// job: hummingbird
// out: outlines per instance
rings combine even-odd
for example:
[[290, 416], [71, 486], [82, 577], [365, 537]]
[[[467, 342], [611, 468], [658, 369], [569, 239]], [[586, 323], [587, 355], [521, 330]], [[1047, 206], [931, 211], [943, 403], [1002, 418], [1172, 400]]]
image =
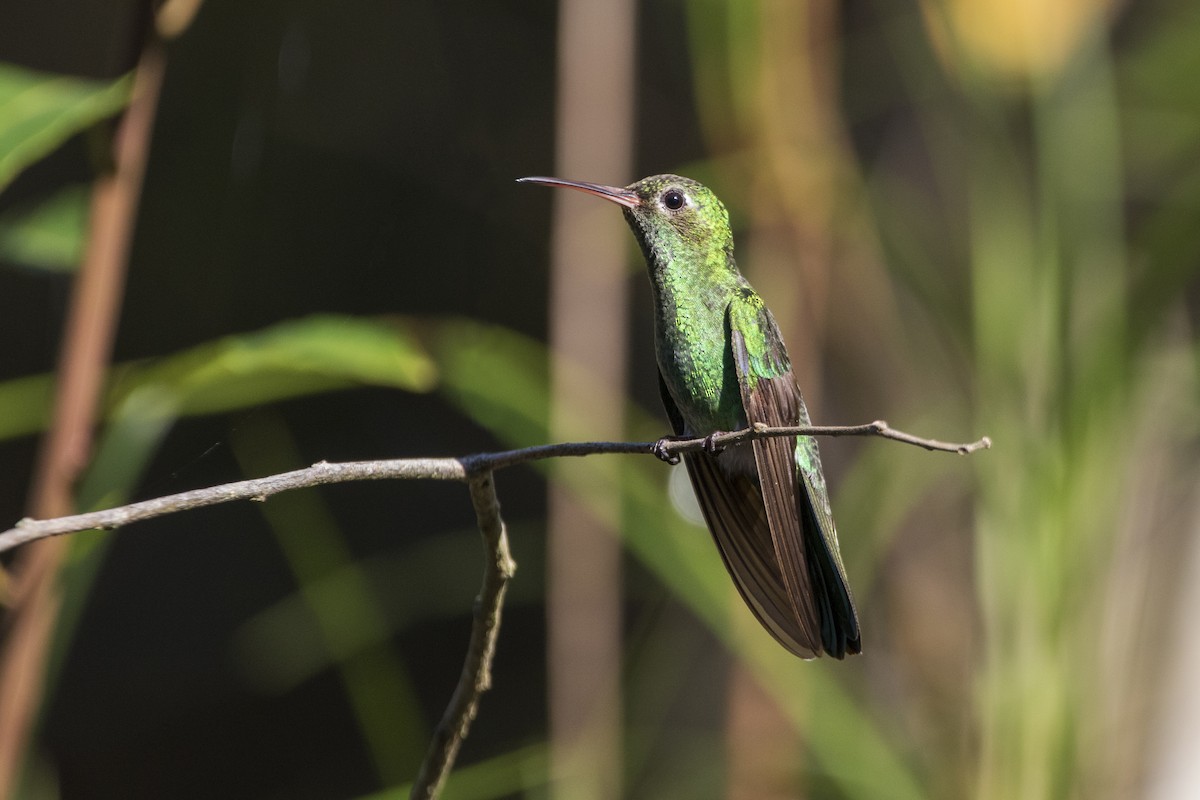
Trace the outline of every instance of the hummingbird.
[[[645, 257], [653, 292], [655, 349], [661, 398], [677, 438], [707, 437], [706, 449], [682, 455], [706, 523], [739, 593], [763, 627], [788, 651], [806, 660], [825, 654], [838, 659], [861, 651], [859, 623], [841, 557], [816, 439], [810, 436], [760, 438], [718, 450], [713, 445], [713, 433], [738, 430], [761, 422], [771, 427], [809, 425], [810, 419], [773, 314], [737, 268], [728, 211], [710, 188], [683, 176], [664, 174], [644, 178], [624, 188], [548, 177], [524, 177], [518, 181], [577, 190], [619, 205]], [[654, 447], [659, 458], [678, 463], [662, 449], [668, 437]]]

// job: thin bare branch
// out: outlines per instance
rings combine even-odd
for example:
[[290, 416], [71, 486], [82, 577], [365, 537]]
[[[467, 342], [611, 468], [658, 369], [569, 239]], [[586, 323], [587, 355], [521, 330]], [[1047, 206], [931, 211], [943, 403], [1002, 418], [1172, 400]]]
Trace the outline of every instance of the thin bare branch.
[[483, 471], [472, 476], [469, 481], [472, 502], [488, 556], [482, 587], [476, 601], [472, 632], [462, 672], [451, 700], [435, 733], [410, 794], [412, 800], [429, 800], [438, 797], [455, 761], [459, 747], [468, 734], [470, 724], [474, 720], [481, 695], [491, 687], [491, 664], [494, 656], [501, 618], [502, 605], [507, 583], [515, 573], [516, 565], [510, 555], [505, 525], [502, 519], [492, 471]]
[[878, 436], [936, 451], [966, 454], [991, 447], [988, 437], [969, 443], [950, 443], [918, 437], [892, 428], [883, 420], [857, 426], [806, 426], [770, 428], [761, 425], [733, 432], [718, 433], [706, 438], [666, 439], [656, 442], [584, 442], [560, 443], [453, 458], [421, 458], [339, 463], [320, 462], [304, 469], [165, 496], [105, 510], [45, 520], [23, 519], [13, 528], [0, 534], [0, 553], [32, 541], [62, 534], [95, 529], [114, 529], [135, 522], [187, 510], [238, 500], [262, 501], [275, 494], [288, 490], [352, 481], [398, 479], [468, 480], [471, 476], [547, 458], [609, 454], [658, 454], [669, 457], [710, 447], [719, 448], [760, 437], [798, 435], [829, 436]]
[[304, 469], [174, 494], [104, 510], [40, 521], [27, 518], [22, 520], [12, 529], [0, 535], [0, 553], [26, 542], [61, 534], [96, 529], [114, 529], [132, 523], [183, 511], [239, 500], [264, 501], [270, 496], [284, 491], [327, 484], [376, 479], [412, 479], [465, 480], [467, 475], [464, 465], [456, 459], [432, 459], [418, 458], [333, 464], [321, 461]]

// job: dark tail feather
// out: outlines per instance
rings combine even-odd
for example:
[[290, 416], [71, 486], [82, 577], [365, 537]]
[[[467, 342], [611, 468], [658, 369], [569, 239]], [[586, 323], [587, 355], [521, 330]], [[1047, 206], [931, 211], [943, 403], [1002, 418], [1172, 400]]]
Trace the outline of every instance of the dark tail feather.
[[823, 637], [816, 624], [805, 626], [790, 601], [778, 563], [760, 488], [750, 476], [728, 475], [711, 454], [687, 454], [685, 461], [699, 502], [710, 531], [739, 593], [761, 624], [785, 649], [802, 658], [813, 658], [821, 654]]

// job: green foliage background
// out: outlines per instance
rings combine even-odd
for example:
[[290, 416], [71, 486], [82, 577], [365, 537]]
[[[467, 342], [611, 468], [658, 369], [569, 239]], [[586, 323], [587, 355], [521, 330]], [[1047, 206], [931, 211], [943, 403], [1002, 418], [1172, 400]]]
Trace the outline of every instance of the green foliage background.
[[[817, 420], [845, 424], [877, 418], [939, 438], [993, 437], [993, 451], [961, 460], [870, 441], [826, 445], [843, 547], [864, 619], [866, 655], [847, 663], [799, 663], [730, 617], [739, 613], [707, 537], [668, 503], [668, 470], [648, 458], [621, 459], [619, 507], [595, 501], [606, 470], [571, 472], [571, 490], [620, 533], [629, 556], [624, 780], [630, 797], [721, 797], [724, 670], [732, 659], [747, 665], [802, 736], [794, 767], [797, 796], [857, 798], [1147, 797], [1166, 765], [1165, 713], [1198, 688], [1178, 675], [1197, 522], [1196, 283], [1200, 254], [1200, 15], [1182, 0], [1118, 8], [1081, 1], [1024, 48], [1003, 49], [1006, 22], [1034, 12], [1019, 3], [990, 19], [987, 3], [796, 5], [696, 0], [642, 9], [639, 166], [691, 174], [713, 185], [734, 211], [741, 260], [812, 367]], [[361, 8], [337, 17], [313, 4], [254, 11], [214, 2], [173, 45], [120, 342], [104, 402], [105, 423], [78, 498], [82, 508], [329, 459], [459, 453], [547, 441], [548, 382], [543, 330], [546, 202], [508, 183], [550, 164], [553, 8], [464, 3], [452, 10]], [[458, 667], [478, 561], [465, 495], [440, 486], [303, 493], [251, 509], [75, 540], [46, 711], [29, 758], [21, 797], [117, 796], [131, 785], [148, 796], [401, 796]], [[129, 79], [85, 80], [3, 65], [0, 88], [0, 287], [52, 306], [86, 241], [86, 191], [44, 164], [78, 164], [84, 142], [127, 101]], [[499, 480], [520, 565], [495, 683], [447, 797], [543, 796], [547, 775], [541, 657], [541, 476], [522, 469]], [[53, 347], [22, 345], [15, 305], [6, 334], [10, 355], [0, 387], [0, 436], [13, 488], [27, 478], [32, 438], [46, 427]], [[660, 435], [644, 318], [637, 322], [628, 438]], [[97, 701], [120, 678], [147, 696], [104, 742], [114, 708]], [[241, 726], [281, 738], [234, 758], [218, 732]], [[156, 603], [164, 616], [139, 635], [113, 619]], [[228, 39], [240, 49], [212, 82], [206, 46]], [[494, 75], [478, 75], [454, 57], [474, 44], [495, 60]], [[305, 41], [301, 82], [279, 66]], [[10, 488], [3, 509], [18, 519], [21, 492]], [[364, 65], [350, 58], [355, 46], [381, 60]], [[230, 768], [215, 778], [204, 765], [229, 758]], [[645, 292], [632, 248], [630, 279]], [[281, 734], [261, 717], [293, 720]], [[128, 581], [157, 574], [141, 594]], [[617, 182], [637, 176], [571, 176]]]

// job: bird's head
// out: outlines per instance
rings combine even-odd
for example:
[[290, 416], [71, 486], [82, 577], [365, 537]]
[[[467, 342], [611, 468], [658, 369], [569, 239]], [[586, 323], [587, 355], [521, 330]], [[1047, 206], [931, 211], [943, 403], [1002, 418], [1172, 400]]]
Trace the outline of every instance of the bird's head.
[[671, 174], [649, 176], [623, 188], [598, 184], [544, 177], [525, 177], [519, 181], [578, 190], [620, 205], [652, 269], [666, 269], [672, 262], [710, 262], [732, 259], [733, 242], [728, 213], [722, 203], [710, 189], [691, 179]]

